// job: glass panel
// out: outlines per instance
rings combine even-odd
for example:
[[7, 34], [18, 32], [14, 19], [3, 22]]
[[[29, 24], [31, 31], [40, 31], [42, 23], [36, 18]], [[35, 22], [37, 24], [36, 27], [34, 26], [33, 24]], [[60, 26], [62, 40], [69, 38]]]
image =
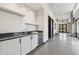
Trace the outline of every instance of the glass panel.
[[67, 24], [63, 24], [63, 32], [66, 32], [67, 28]]

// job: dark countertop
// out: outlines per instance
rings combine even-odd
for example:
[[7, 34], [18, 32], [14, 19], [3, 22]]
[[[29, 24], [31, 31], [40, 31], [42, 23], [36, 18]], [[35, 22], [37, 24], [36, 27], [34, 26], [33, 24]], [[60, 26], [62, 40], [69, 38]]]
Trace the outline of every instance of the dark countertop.
[[41, 33], [44, 31], [34, 30], [36, 31], [32, 31], [22, 32], [18, 32], [8, 33], [4, 33], [0, 34], [0, 41], [3, 41], [12, 39], [19, 38], [31, 35]]

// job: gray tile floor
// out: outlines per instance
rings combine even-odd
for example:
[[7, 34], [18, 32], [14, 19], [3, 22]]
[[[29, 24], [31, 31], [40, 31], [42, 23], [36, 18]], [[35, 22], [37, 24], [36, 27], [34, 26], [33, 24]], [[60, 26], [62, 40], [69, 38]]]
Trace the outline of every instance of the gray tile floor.
[[79, 55], [79, 40], [76, 38], [72, 37], [68, 34], [64, 33], [59, 33], [59, 34], [50, 39], [49, 40], [48, 42], [40, 46], [30, 53], [28, 54], [31, 55]]

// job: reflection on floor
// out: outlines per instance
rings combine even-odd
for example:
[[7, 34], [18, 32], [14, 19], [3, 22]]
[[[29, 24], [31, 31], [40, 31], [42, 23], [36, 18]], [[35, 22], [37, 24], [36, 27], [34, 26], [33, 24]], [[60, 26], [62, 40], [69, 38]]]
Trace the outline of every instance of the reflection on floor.
[[58, 33], [60, 34], [53, 37], [54, 38], [49, 39], [49, 41], [43, 45], [39, 47], [29, 54], [30, 55], [79, 55], [79, 40], [76, 38], [72, 37], [68, 34], [64, 33]]

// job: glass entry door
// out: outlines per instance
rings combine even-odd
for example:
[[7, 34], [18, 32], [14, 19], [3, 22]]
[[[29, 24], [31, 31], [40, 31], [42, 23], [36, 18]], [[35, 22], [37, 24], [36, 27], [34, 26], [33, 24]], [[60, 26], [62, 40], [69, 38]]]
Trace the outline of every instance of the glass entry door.
[[59, 24], [59, 32], [63, 32], [66, 33], [67, 31], [67, 24]]

